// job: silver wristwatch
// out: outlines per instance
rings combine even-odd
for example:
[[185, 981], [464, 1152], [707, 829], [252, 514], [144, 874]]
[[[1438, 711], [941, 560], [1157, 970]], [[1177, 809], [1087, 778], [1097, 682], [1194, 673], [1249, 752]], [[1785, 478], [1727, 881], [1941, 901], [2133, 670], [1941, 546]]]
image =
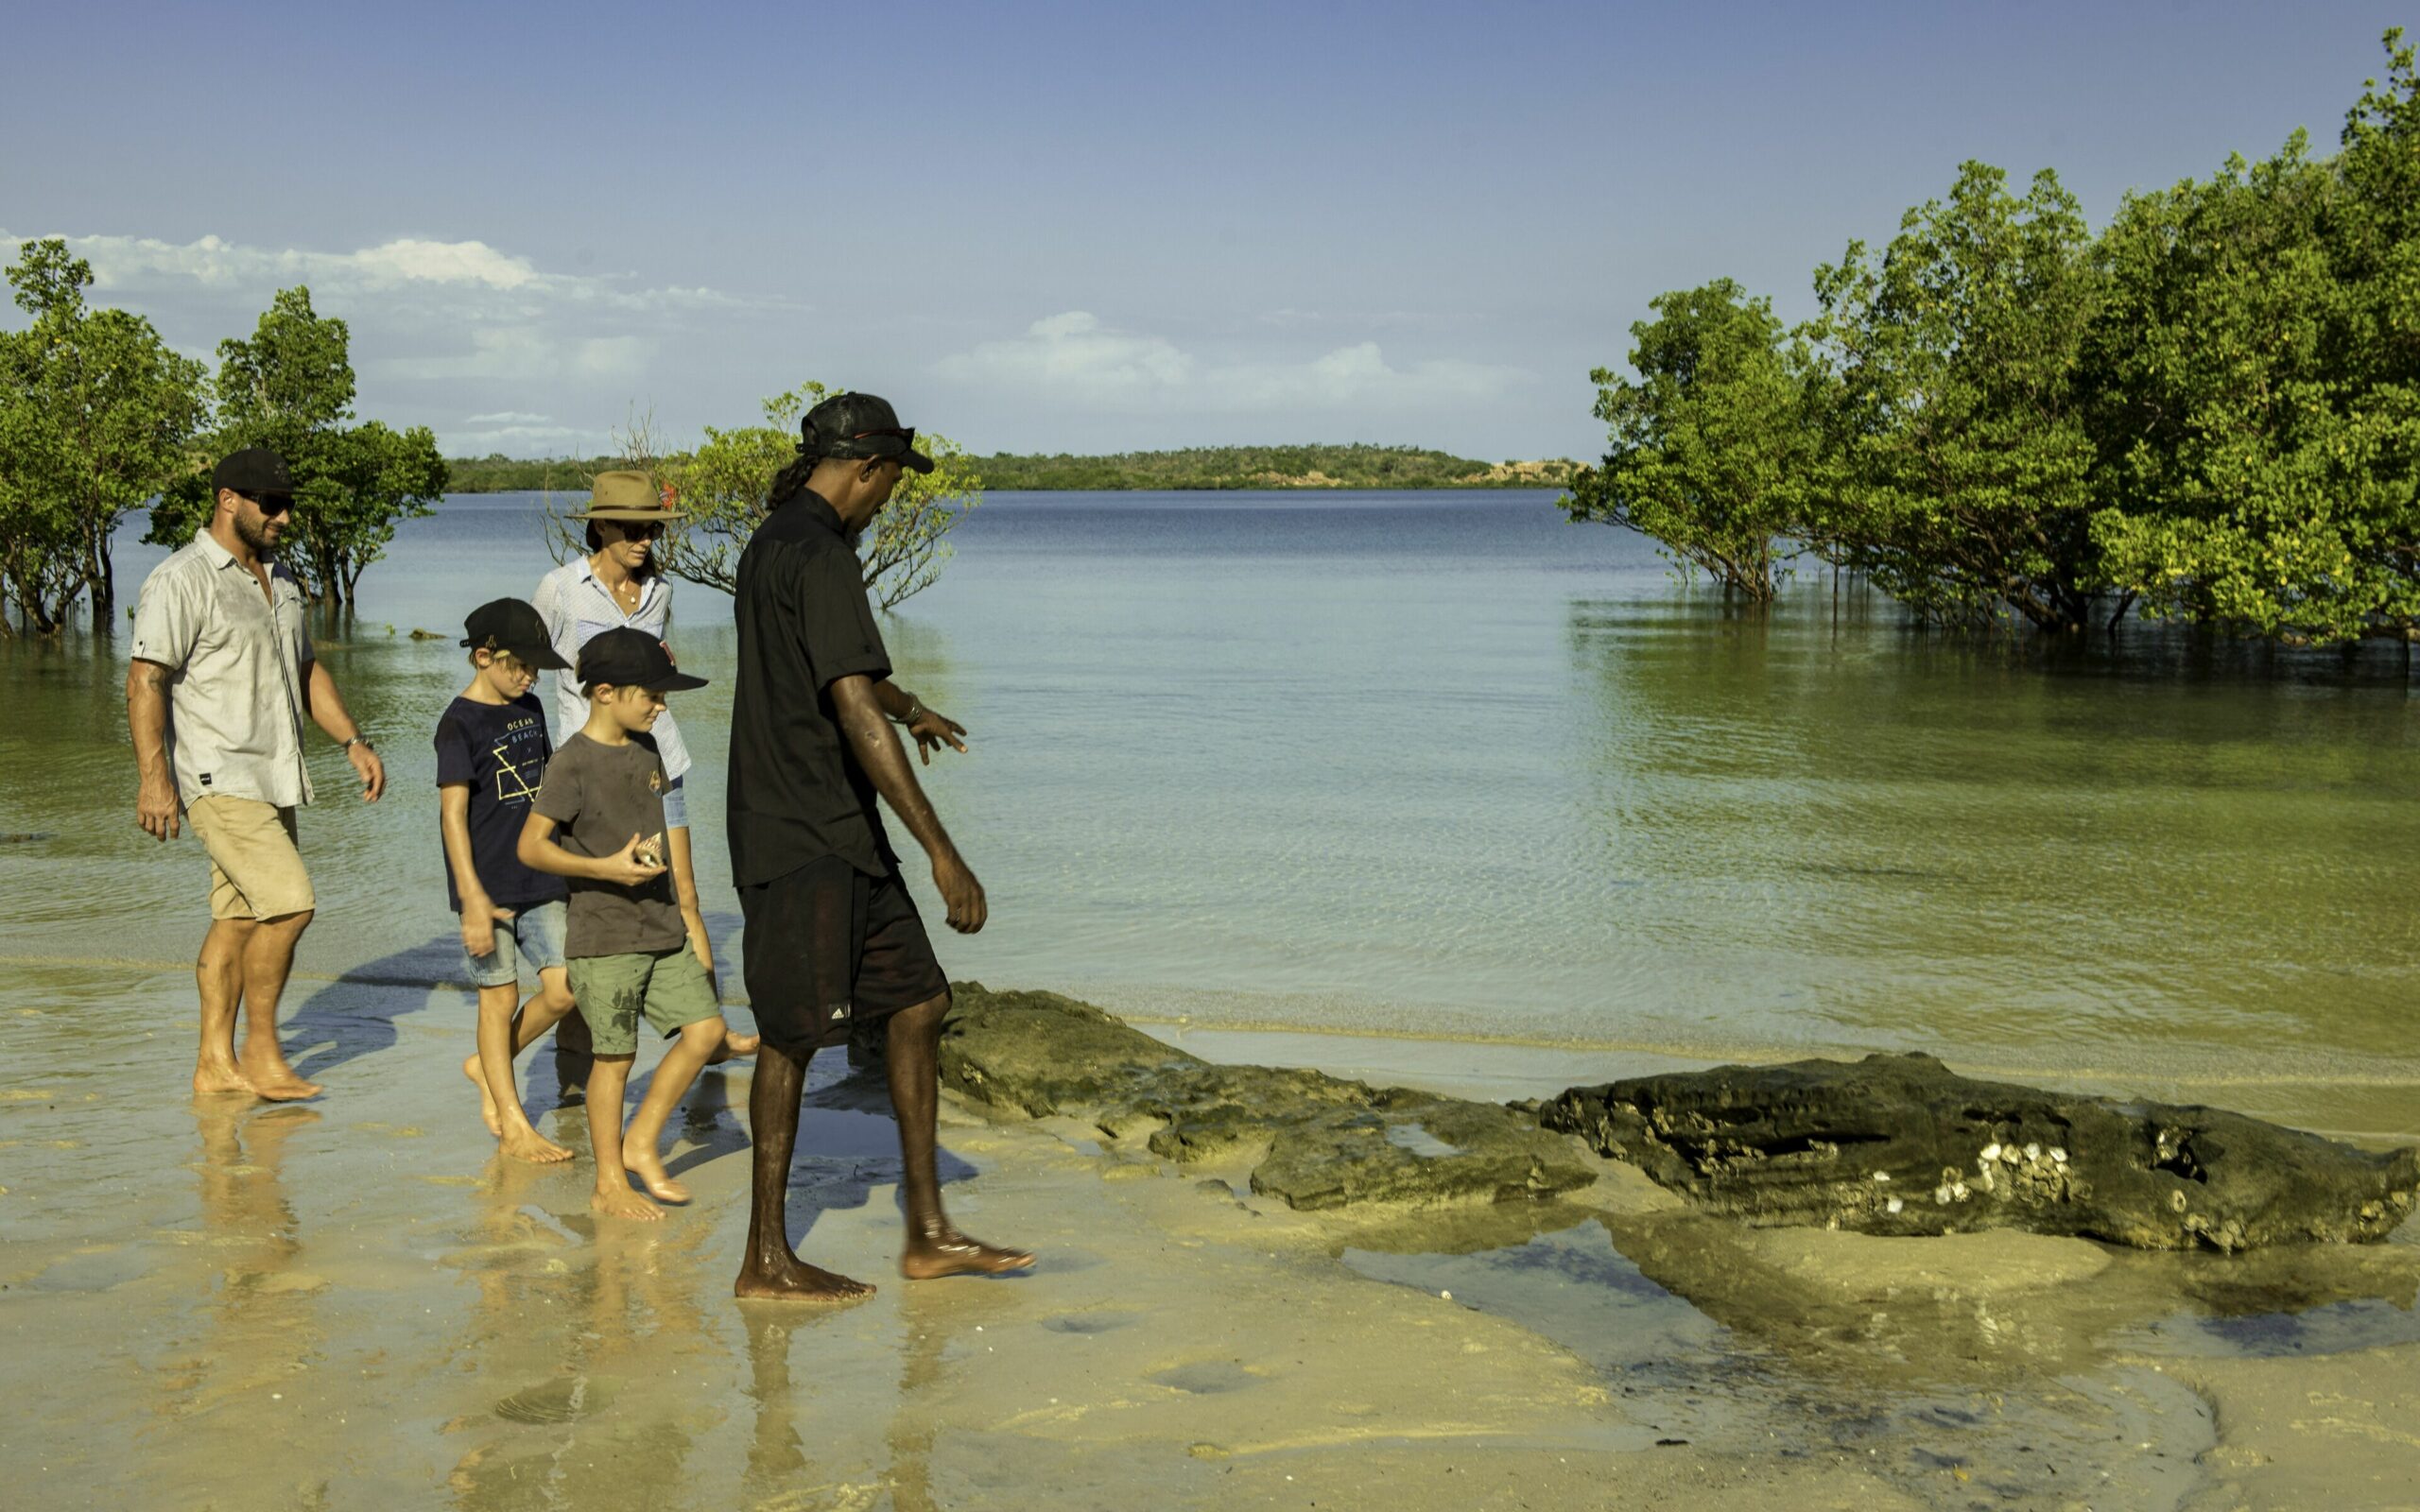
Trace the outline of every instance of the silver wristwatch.
[[339, 748], [348, 754], [354, 747], [358, 746], [373, 754], [376, 754], [376, 746], [366, 734], [356, 733], [356, 735], [343, 742]]

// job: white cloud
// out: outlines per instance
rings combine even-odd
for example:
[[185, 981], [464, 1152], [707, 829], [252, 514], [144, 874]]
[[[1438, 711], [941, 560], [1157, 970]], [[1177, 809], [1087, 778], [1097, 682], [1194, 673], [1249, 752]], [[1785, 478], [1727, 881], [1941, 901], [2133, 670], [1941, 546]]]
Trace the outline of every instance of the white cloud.
[[[148, 315], [170, 342], [216, 368], [218, 339], [250, 332], [278, 290], [306, 284], [319, 313], [346, 320], [361, 388], [358, 412], [396, 423], [429, 423], [448, 450], [592, 450], [602, 444], [614, 419], [666, 384], [689, 391], [661, 362], [764, 330], [798, 304], [786, 299], [745, 297], [690, 284], [648, 285], [632, 273], [558, 272], [486, 241], [405, 237], [347, 250], [251, 245], [213, 235], [180, 242], [142, 236], [70, 235], [61, 239], [95, 270], [95, 301]], [[0, 257], [29, 239], [0, 230]], [[593, 425], [558, 425], [556, 416], [577, 421], [586, 412], [598, 417]]]
[[[307, 283], [318, 296], [422, 289], [518, 295], [535, 302], [585, 302], [631, 310], [788, 305], [786, 301], [743, 299], [702, 287], [633, 288], [629, 275], [576, 275], [541, 271], [526, 257], [510, 254], [477, 240], [452, 242], [406, 238], [350, 251], [268, 248], [233, 243], [214, 234], [184, 243], [114, 235], [64, 236], [71, 251], [93, 266], [95, 292], [106, 297], [191, 284], [209, 289], [271, 289]], [[12, 250], [33, 238], [0, 231], [0, 247]]]
[[1524, 369], [1453, 359], [1429, 359], [1397, 367], [1374, 341], [1342, 347], [1309, 359], [1204, 361], [1162, 336], [1109, 329], [1088, 312], [1073, 311], [1034, 321], [1020, 337], [985, 342], [938, 362], [937, 374], [956, 383], [1016, 387], [1056, 400], [1111, 409], [1247, 414], [1286, 410], [1350, 410], [1371, 413], [1494, 398], [1535, 377]]
[[632, 336], [587, 339], [579, 343], [571, 355], [571, 371], [587, 377], [619, 379], [635, 377], [644, 370], [655, 352], [655, 343], [644, 338]]
[[591, 451], [598, 449], [599, 433], [592, 429], [573, 426], [512, 424], [480, 429], [457, 427], [447, 431], [447, 443], [458, 455], [484, 455], [491, 452], [524, 455], [571, 450]]
[[411, 382], [457, 383], [466, 381], [528, 382], [558, 377], [566, 368], [565, 343], [530, 324], [476, 326], [467, 331], [467, 351], [459, 347], [437, 353], [380, 358], [359, 365], [382, 377]]

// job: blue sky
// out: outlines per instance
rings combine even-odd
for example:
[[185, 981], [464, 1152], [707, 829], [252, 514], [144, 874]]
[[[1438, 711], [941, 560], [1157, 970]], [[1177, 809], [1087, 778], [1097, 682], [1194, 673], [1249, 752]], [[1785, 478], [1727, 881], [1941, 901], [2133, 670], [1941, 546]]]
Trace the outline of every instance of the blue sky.
[[99, 299], [146, 312], [172, 343], [199, 354], [251, 326], [275, 288], [300, 281], [352, 324], [363, 414], [434, 427], [449, 453], [586, 454], [635, 409], [675, 441], [755, 418], [757, 399], [811, 378], [885, 393], [911, 421], [978, 450], [1107, 450], [1254, 440], [1401, 440], [1490, 457], [1595, 454], [1589, 368], [1618, 360], [1653, 294], [1728, 274], [1804, 316], [1809, 271], [1856, 236], [1886, 240], [1905, 208], [1945, 190], [1962, 158], [2059, 171], [2099, 224], [2126, 190], [2206, 174], [2231, 150], [2264, 156], [2299, 125], [2326, 146], [2408, 5], [2199, 3], [1880, 6], [1364, 5], [162, 6], [12, 7], [0, 68], [0, 242], [65, 234], [103, 277]]

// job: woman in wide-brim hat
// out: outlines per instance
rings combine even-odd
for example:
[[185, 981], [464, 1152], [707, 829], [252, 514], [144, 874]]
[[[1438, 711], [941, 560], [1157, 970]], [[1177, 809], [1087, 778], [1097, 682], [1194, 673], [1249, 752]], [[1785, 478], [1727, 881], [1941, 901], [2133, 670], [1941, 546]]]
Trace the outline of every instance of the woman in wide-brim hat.
[[[587, 552], [544, 575], [532, 597], [558, 653], [576, 668], [580, 648], [596, 635], [612, 628], [637, 628], [669, 646], [673, 583], [661, 571], [655, 556], [664, 535], [684, 517], [651, 475], [632, 469], [597, 473], [587, 508], [567, 518], [584, 523]], [[673, 713], [668, 707], [650, 729], [668, 779], [663, 797], [668, 849], [686, 855], [691, 841], [683, 779], [693, 763]], [[574, 671], [555, 672], [560, 743], [585, 725], [590, 708]], [[584, 1022], [573, 1015], [558, 1034], [559, 1048], [584, 1055]], [[690, 932], [703, 939], [705, 932], [700, 901], [693, 893], [678, 900]], [[755, 1038], [727, 1033], [724, 1056], [754, 1050]], [[565, 1072], [565, 1090], [585, 1080]], [[694, 866], [675, 873], [695, 878]]]

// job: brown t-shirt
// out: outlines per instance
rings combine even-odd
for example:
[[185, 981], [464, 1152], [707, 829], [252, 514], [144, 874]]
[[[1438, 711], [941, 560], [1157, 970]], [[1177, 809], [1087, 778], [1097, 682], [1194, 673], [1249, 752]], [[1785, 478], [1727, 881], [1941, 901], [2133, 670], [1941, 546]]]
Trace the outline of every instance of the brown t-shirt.
[[569, 878], [569, 915], [564, 951], [567, 957], [585, 957], [677, 950], [687, 942], [663, 838], [666, 826], [661, 794], [668, 780], [654, 742], [644, 734], [633, 734], [626, 745], [612, 747], [592, 739], [576, 731], [552, 757], [531, 811], [558, 823], [557, 842], [576, 856], [594, 858], [614, 855], [637, 833], [643, 854], [651, 845], [668, 867], [649, 882], [633, 886], [580, 878]]

